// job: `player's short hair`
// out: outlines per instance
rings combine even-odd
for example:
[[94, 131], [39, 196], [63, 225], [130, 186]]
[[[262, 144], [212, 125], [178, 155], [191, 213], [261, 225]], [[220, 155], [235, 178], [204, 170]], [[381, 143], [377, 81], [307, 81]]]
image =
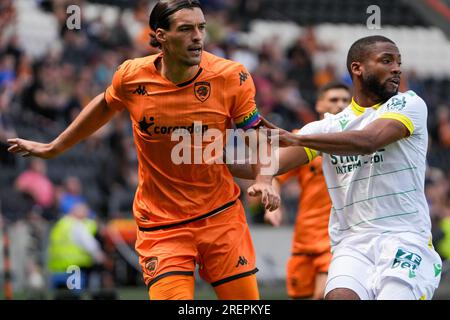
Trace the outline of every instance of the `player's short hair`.
[[369, 46], [379, 42], [387, 42], [391, 43], [395, 45], [393, 41], [386, 37], [379, 35], [371, 36], [362, 38], [353, 43], [348, 52], [347, 59], [347, 68], [349, 73], [352, 78], [353, 76], [351, 70], [351, 66], [352, 62], [362, 62], [368, 55]]
[[349, 92], [350, 94], [350, 89], [345, 83], [338, 81], [331, 81], [320, 87], [317, 92], [317, 98], [320, 99], [322, 98], [327, 91], [334, 89], [343, 89]]
[[151, 36], [150, 44], [154, 47], [161, 48], [161, 44], [156, 40], [155, 33], [158, 28], [161, 28], [166, 30], [170, 29], [170, 23], [171, 25], [170, 17], [176, 12], [182, 9], [189, 8], [193, 8], [197, 7], [201, 9], [200, 0], [159, 0], [153, 8], [150, 14], [149, 21], [149, 26], [151, 30], [150, 38]]

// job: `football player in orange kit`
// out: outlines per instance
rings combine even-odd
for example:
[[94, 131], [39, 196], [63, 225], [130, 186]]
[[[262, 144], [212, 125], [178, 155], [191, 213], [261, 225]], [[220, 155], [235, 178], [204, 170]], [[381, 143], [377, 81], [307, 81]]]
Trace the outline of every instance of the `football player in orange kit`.
[[[296, 168], [276, 178], [282, 184], [296, 175], [301, 189], [292, 244], [291, 255], [287, 265], [287, 277], [286, 281], [288, 296], [294, 299], [303, 299], [307, 298], [318, 299], [323, 299], [325, 285], [327, 278], [328, 267], [331, 261], [330, 242], [328, 234], [328, 225], [331, 207], [331, 201], [329, 197], [322, 169], [322, 157], [317, 157], [307, 165]], [[325, 113], [335, 114], [341, 111], [350, 103], [351, 94], [347, 85], [337, 82], [331, 82], [319, 88], [316, 109], [322, 119]], [[265, 220], [277, 227], [281, 223], [282, 211], [278, 209], [273, 211], [266, 211]]]
[[[138, 226], [136, 247], [150, 299], [194, 299], [194, 267], [198, 263], [200, 276], [212, 285], [219, 299], [260, 299], [256, 278], [255, 254], [243, 207], [239, 199], [240, 191], [226, 165], [218, 163], [211, 164], [174, 161], [174, 149], [180, 144], [173, 134], [182, 131], [194, 140], [211, 129], [219, 130], [225, 137], [225, 130], [231, 128], [232, 120], [236, 127], [257, 135], [261, 121], [254, 99], [255, 89], [252, 78], [243, 65], [203, 52], [206, 22], [198, 0], [162, 0], [155, 5], [150, 15], [149, 24], [152, 31], [151, 45], [162, 49], [158, 54], [126, 61], [119, 67], [106, 91], [93, 99], [67, 129], [49, 144], [15, 138], [10, 140], [10, 152], [47, 158], [56, 156], [91, 134], [111, 119], [117, 111], [127, 109], [130, 115], [139, 163], [139, 181], [133, 205], [133, 212]], [[262, 166], [259, 162], [252, 167], [258, 177], [257, 182], [263, 188], [262, 195], [266, 209], [272, 210], [278, 207], [279, 199], [271, 184], [271, 175], [261, 175]], [[189, 144], [195, 153], [198, 146]], [[206, 149], [203, 141], [199, 148]]]

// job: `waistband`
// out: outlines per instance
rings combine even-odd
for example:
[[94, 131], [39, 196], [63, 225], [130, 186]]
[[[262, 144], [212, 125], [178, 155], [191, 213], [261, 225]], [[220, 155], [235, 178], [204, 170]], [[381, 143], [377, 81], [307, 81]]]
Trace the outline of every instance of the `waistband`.
[[234, 200], [229, 202], [225, 204], [220, 207], [213, 210], [209, 212], [196, 217], [179, 222], [171, 224], [169, 224], [161, 226], [145, 228], [139, 226], [138, 229], [145, 232], [154, 231], [159, 230], [166, 229], [182, 225], [197, 221], [202, 219], [210, 217], [221, 212], [230, 207], [236, 203], [237, 199]]

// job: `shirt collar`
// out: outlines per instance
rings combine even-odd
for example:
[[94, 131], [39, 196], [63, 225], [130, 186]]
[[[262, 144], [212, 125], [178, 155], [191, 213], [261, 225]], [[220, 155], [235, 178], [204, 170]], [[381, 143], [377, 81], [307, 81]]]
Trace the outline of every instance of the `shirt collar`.
[[[355, 114], [356, 115], [358, 116], [364, 113], [366, 109], [367, 108], [365, 108], [361, 106], [357, 103], [356, 102], [352, 96], [351, 107], [352, 109]], [[376, 110], [380, 109], [379, 108], [383, 103], [381, 102], [377, 104], [376, 104], [370, 107]]]

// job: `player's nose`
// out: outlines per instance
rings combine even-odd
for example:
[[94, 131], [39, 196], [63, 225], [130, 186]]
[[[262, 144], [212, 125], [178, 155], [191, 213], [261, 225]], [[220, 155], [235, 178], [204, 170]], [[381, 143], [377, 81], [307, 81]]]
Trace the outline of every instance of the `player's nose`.
[[192, 35], [192, 40], [195, 42], [200, 42], [202, 40], [203, 36], [203, 32], [197, 27], [196, 27], [193, 32]]
[[391, 68], [391, 73], [400, 75], [401, 74], [401, 70], [400, 65], [399, 63], [394, 63], [392, 69]]

